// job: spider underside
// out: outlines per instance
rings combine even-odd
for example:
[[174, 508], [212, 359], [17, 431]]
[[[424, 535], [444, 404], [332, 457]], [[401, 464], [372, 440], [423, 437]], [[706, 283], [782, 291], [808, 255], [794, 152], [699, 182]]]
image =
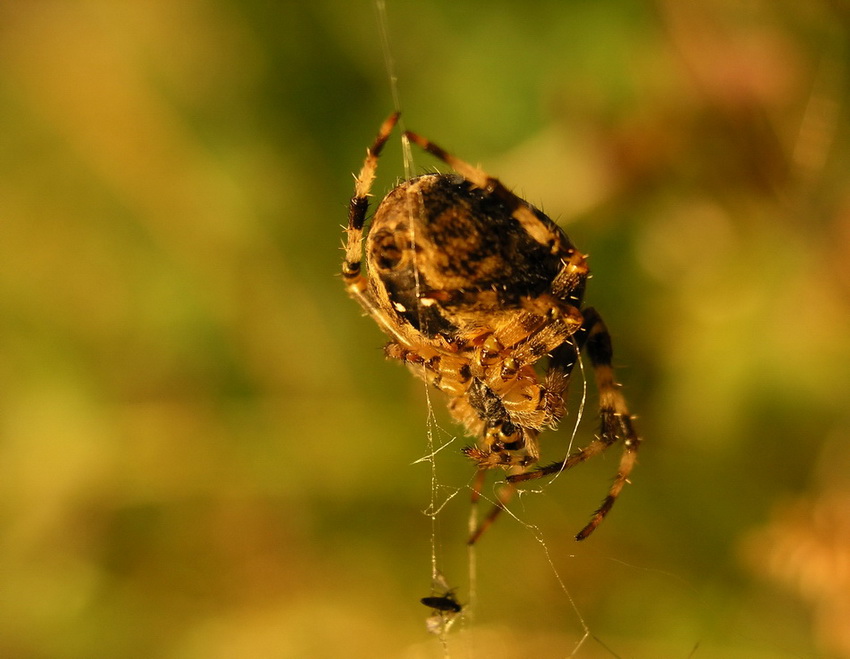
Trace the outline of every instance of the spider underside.
[[[384, 351], [388, 357], [402, 361], [416, 375], [447, 394], [450, 413], [478, 441], [463, 450], [478, 466], [472, 500], [477, 501], [486, 471], [502, 467], [509, 473], [496, 505], [469, 538], [470, 545], [491, 524], [515, 490], [515, 484], [564, 471], [599, 454], [620, 440], [624, 449], [608, 495], [575, 539], [582, 540], [592, 533], [612, 507], [633, 469], [640, 440], [613, 374], [610, 335], [596, 310], [581, 305], [589, 272], [585, 256], [574, 247], [564, 232], [547, 216], [507, 189], [501, 182], [412, 132], [405, 133], [408, 139], [452, 167], [454, 174], [426, 174], [399, 183], [378, 205], [366, 236], [365, 253], [368, 277], [362, 271], [364, 226], [378, 158], [398, 118], [397, 112], [384, 121], [357, 177], [350, 205], [342, 273], [347, 291], [391, 338]], [[582, 351], [590, 358], [599, 395], [600, 428], [595, 438], [585, 447], [550, 465], [539, 467], [538, 436], [543, 429], [554, 429], [565, 413], [565, 397], [572, 370]]]

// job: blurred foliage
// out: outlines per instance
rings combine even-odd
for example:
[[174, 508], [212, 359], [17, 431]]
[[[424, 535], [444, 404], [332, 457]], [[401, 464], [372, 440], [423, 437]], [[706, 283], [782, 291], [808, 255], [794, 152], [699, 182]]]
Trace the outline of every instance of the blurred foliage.
[[[0, 657], [437, 657], [444, 651], [424, 628], [430, 573], [429, 469], [413, 462], [427, 453], [429, 426], [440, 443], [456, 433], [434, 396], [438, 427], [427, 425], [425, 392], [402, 368], [382, 361], [380, 333], [344, 294], [336, 274], [352, 172], [392, 104], [373, 2], [332, 0], [8, 1], [0, 9]], [[538, 2], [388, 0], [389, 36], [407, 125], [493, 172], [562, 223], [594, 267], [587, 300], [602, 311], [614, 335], [619, 373], [646, 440], [639, 467], [609, 520], [583, 545], [570, 540], [601, 497], [615, 465], [611, 457], [580, 469], [514, 507], [523, 523], [537, 525], [544, 541], [506, 515], [483, 539], [477, 552], [477, 610], [448, 636], [451, 656], [564, 657], [590, 628], [579, 657], [671, 657], [848, 657], [850, 434], [850, 135], [848, 131], [850, 6], [843, 0]], [[437, 517], [440, 565], [464, 602], [469, 598], [464, 545], [470, 466], [458, 451], [461, 437], [437, 461], [439, 483], [461, 489]], [[397, 140], [381, 163], [376, 193], [403, 173]], [[563, 452], [567, 430], [545, 440], [553, 457]], [[593, 432], [591, 399], [579, 439]], [[418, 169], [435, 164], [415, 153]]]

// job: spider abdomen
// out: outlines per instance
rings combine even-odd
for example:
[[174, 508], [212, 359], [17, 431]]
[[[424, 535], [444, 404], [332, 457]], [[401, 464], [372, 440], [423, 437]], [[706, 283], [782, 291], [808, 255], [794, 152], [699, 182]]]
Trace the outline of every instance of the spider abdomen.
[[[403, 182], [388, 194], [378, 207], [367, 237], [366, 251], [369, 267], [376, 276], [372, 280], [379, 298], [385, 298], [404, 320], [430, 338], [438, 332], [452, 333], [472, 327], [483, 318], [494, 319], [517, 309], [524, 298], [535, 297], [550, 289], [568, 253], [554, 253], [527, 233], [505, 205], [487, 191], [477, 188], [463, 177], [452, 174], [429, 174]], [[540, 211], [532, 209], [541, 221], [562, 236], [565, 244], [570, 244], [559, 228]]]

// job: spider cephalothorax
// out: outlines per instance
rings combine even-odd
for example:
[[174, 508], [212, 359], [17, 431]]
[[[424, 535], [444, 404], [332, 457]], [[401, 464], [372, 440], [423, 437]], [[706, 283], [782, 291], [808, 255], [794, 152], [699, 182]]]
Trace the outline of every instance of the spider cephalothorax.
[[[396, 113], [384, 122], [359, 174], [350, 206], [343, 274], [348, 291], [391, 337], [385, 354], [408, 364], [412, 371], [448, 395], [451, 413], [478, 442], [464, 450], [483, 473], [498, 466], [509, 471], [509, 484], [557, 473], [596, 455], [620, 439], [625, 446], [616, 477], [603, 504], [576, 538], [585, 539], [605, 517], [629, 477], [640, 441], [612, 374], [610, 336], [595, 309], [581, 307], [588, 273], [585, 257], [546, 215], [509, 191], [502, 183], [412, 132], [405, 136], [452, 167], [456, 174], [428, 174], [403, 181], [380, 202], [371, 222], [365, 248], [368, 278], [361, 271], [363, 229], [378, 157], [398, 118]], [[599, 435], [586, 447], [549, 466], [538, 467], [538, 435], [544, 428], [554, 428], [565, 412], [565, 396], [571, 371], [583, 349], [594, 367], [599, 392], [601, 425]], [[514, 489], [510, 484], [489, 517], [469, 539], [472, 543], [494, 518]], [[473, 493], [477, 500], [480, 478]]]

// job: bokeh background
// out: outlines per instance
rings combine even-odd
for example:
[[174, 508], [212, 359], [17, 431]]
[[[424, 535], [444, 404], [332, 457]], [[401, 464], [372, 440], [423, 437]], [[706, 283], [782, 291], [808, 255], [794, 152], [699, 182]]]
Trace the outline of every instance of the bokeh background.
[[[388, 34], [407, 126], [496, 174], [559, 221], [592, 260], [588, 301], [603, 313], [613, 333], [619, 375], [646, 441], [631, 485], [597, 534], [581, 545], [572, 540], [604, 493], [617, 461], [611, 454], [514, 503], [520, 523], [506, 516], [483, 538], [477, 551], [477, 607], [441, 644], [424, 630], [431, 575], [430, 467], [415, 461], [457, 433], [435, 395], [431, 423], [424, 388], [402, 368], [382, 360], [382, 335], [345, 295], [338, 277], [341, 231], [353, 177], [379, 124], [393, 107], [373, 1], [150, 0], [145, 2], [8, 0], [0, 4], [0, 656], [16, 658], [139, 657], [565, 657], [589, 629], [578, 657], [850, 657], [850, 377], [850, 142], [848, 104], [850, 6], [844, 0], [473, 2], [388, 0]], [[465, 540], [471, 470], [456, 439], [437, 459], [438, 502], [456, 492], [435, 520], [438, 564], [463, 603], [470, 598]], [[391, 141], [375, 187], [379, 198], [403, 172], [398, 139]], [[572, 418], [545, 442], [550, 458], [562, 453]], [[592, 393], [578, 441], [594, 432]], [[415, 152], [417, 172], [436, 165]]]

